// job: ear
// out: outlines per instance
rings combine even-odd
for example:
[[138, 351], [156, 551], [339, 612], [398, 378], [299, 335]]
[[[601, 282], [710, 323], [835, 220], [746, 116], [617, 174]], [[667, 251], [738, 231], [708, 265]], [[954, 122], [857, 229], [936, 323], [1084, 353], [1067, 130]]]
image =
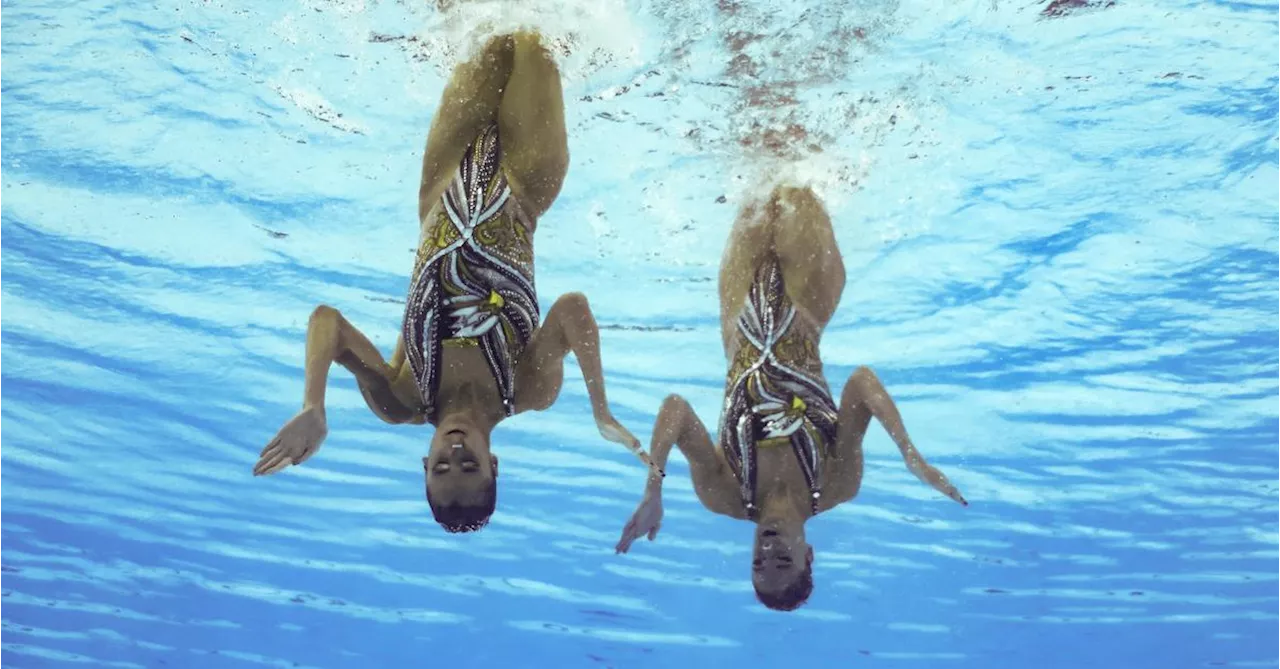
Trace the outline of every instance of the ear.
[[496, 479], [498, 475], [498, 457], [491, 454], [490, 458], [491, 460], [491, 469], [492, 477]]
[[812, 545], [808, 545], [806, 558], [808, 565], [812, 565], [814, 558], [814, 551]]

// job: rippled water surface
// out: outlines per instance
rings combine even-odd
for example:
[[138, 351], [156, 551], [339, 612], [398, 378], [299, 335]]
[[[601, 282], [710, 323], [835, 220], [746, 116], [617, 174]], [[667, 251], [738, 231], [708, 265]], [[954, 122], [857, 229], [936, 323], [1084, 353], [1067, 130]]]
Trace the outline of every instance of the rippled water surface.
[[[1277, 6], [1272, 2], [1076, 2], [929, 2], [563, 2], [504, 14], [483, 3], [451, 22], [423, 1], [8, 0], [3, 1], [3, 496], [3, 666], [8, 667], [684, 667], [688, 666], [1117, 667], [1276, 666], [1278, 509]], [[672, 458], [662, 534], [619, 557], [611, 548], [641, 493], [644, 472], [625, 451], [598, 438], [574, 361], [557, 407], [504, 422], [493, 437], [504, 467], [498, 514], [482, 533], [452, 537], [433, 523], [423, 498], [420, 462], [430, 430], [386, 426], [367, 411], [349, 373], [332, 374], [327, 444], [309, 463], [264, 480], [249, 476], [260, 447], [299, 406], [305, 318], [319, 301], [336, 305], [389, 355], [411, 270], [420, 150], [449, 67], [483, 14], [534, 18], [567, 49], [563, 62], [572, 165], [562, 194], [537, 231], [538, 283], [544, 311], [561, 292], [584, 290], [600, 320], [610, 396], [619, 419], [646, 441], [661, 397], [680, 391], [709, 423], [717, 417], [723, 379], [714, 278], [734, 211], [767, 167], [758, 153], [781, 146], [801, 156], [792, 173], [818, 185], [831, 210], [850, 280], [822, 348], [835, 392], [856, 365], [872, 365], [897, 399], [917, 445], [966, 492], [969, 509], [944, 500], [909, 476], [886, 434], [872, 426], [863, 494], [809, 524], [818, 587], [806, 608], [784, 615], [759, 606], [748, 582], [751, 527], [701, 510], [680, 457]]]

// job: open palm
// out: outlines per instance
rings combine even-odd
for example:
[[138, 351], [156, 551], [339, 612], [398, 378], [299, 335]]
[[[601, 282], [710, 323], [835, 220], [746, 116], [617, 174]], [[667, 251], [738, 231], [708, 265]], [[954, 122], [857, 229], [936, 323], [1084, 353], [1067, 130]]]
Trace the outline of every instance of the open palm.
[[661, 490], [648, 490], [640, 504], [624, 528], [620, 539], [615, 548], [617, 553], [626, 553], [634, 541], [647, 534], [650, 541], [654, 540], [660, 528], [663, 515], [663, 510]]
[[260, 458], [252, 471], [255, 476], [267, 475], [275, 473], [291, 465], [300, 464], [311, 456], [317, 451], [327, 434], [327, 425], [323, 409], [315, 407], [304, 409], [281, 428], [271, 442], [261, 451]]

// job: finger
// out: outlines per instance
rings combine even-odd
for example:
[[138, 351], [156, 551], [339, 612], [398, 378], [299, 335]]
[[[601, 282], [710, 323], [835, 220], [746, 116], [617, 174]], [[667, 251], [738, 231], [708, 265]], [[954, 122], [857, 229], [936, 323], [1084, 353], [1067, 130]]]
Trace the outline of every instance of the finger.
[[282, 469], [288, 464], [288, 457], [283, 453], [275, 453], [272, 457], [263, 459], [255, 470], [258, 475], [264, 475], [273, 473]]
[[634, 539], [634, 535], [633, 537], [629, 531], [623, 534], [615, 548], [616, 554], [625, 554], [629, 549]]
[[661, 524], [657, 524], [648, 532], [648, 540], [653, 541], [657, 534]]
[[260, 460], [269, 460], [281, 454], [287, 450], [281, 440], [277, 439], [270, 444], [260, 453]]
[[280, 444], [281, 439], [278, 435], [262, 449], [259, 456], [266, 456], [268, 452]]
[[274, 456], [268, 455], [259, 459], [255, 464], [253, 468], [253, 473], [255, 476], [263, 474], [267, 468], [269, 463], [273, 461]]
[[270, 447], [266, 449], [260, 454], [259, 463], [262, 463], [273, 460], [281, 455], [285, 449], [278, 443], [273, 443]]
[[267, 475], [273, 474], [281, 471], [289, 467], [291, 463], [286, 459], [273, 466], [263, 473]]
[[269, 473], [267, 468], [264, 464], [260, 463], [253, 468], [253, 476], [257, 477], [260, 476], [264, 476]]

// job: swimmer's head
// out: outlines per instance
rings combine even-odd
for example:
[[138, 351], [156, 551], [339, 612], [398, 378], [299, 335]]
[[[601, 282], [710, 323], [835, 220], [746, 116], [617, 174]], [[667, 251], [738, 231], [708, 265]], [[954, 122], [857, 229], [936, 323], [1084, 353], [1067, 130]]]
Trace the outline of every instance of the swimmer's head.
[[759, 522], [756, 527], [752, 567], [752, 581], [758, 598], [767, 608], [783, 611], [795, 610], [806, 602], [813, 590], [812, 563], [814, 556], [812, 547], [805, 541], [804, 525], [802, 520], [772, 520]]
[[423, 460], [426, 482], [426, 497], [435, 519], [447, 531], [453, 533], [477, 531], [487, 524], [496, 506], [496, 481], [498, 473], [498, 458], [490, 453], [488, 431], [465, 419], [452, 418], [441, 421], [432, 440], [430, 452]]

